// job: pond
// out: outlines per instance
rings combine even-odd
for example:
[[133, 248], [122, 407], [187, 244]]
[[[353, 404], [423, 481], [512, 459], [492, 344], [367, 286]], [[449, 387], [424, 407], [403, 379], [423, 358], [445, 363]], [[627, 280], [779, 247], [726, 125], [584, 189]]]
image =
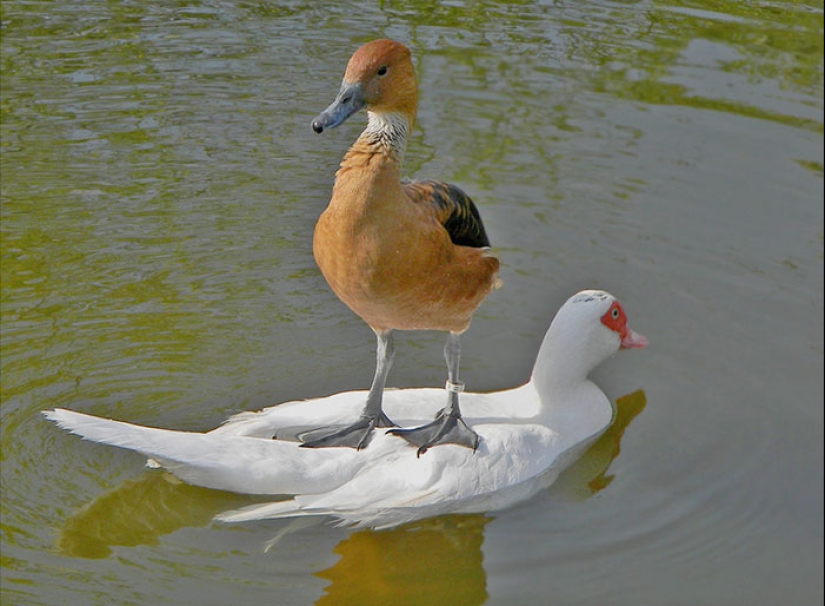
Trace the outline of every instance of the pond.
[[[728, 0], [393, 2], [34, 2], [7, 0], [2, 15], [2, 602], [26, 604], [819, 604], [823, 594], [823, 6], [811, 0], [739, 3]], [[236, 412], [368, 386], [374, 368], [374, 335], [332, 294], [311, 257], [311, 236], [342, 155], [364, 126], [363, 115], [319, 137], [309, 123], [335, 96], [348, 57], [362, 42], [388, 36], [411, 46], [421, 89], [418, 116], [405, 161], [406, 175], [454, 182], [474, 198], [502, 264], [503, 287], [483, 302], [462, 342], [462, 377], [472, 392], [502, 389], [525, 382], [550, 318], [570, 295], [583, 288], [604, 288], [620, 298], [632, 326], [652, 341], [645, 350], [619, 353], [592, 377], [619, 406], [613, 429], [550, 489], [502, 513], [437, 518], [389, 531], [352, 531], [323, 524], [301, 527], [274, 520], [231, 526], [211, 523], [212, 515], [253, 500], [176, 483], [133, 453], [81, 441], [49, 424], [39, 412], [57, 406], [158, 427], [208, 431]], [[443, 333], [399, 333], [390, 387], [444, 385]]]

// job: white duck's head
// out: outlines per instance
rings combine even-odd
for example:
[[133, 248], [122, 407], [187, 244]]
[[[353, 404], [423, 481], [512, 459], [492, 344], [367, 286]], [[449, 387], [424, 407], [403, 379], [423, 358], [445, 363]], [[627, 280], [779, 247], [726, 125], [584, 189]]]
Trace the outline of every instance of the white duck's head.
[[562, 390], [574, 388], [586, 380], [589, 373], [597, 366], [620, 349], [641, 348], [648, 345], [648, 339], [629, 328], [623, 308], [614, 296], [604, 291], [594, 290], [583, 290], [569, 298], [555, 316], [541, 346], [533, 372], [533, 379], [540, 394], [557, 393]]

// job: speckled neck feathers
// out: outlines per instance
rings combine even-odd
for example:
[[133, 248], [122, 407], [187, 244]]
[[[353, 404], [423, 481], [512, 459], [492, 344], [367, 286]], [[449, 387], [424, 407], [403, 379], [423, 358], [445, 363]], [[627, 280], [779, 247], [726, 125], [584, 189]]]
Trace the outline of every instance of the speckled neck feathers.
[[341, 163], [341, 169], [337, 176], [340, 177], [348, 168], [363, 167], [365, 163], [365, 154], [368, 158], [366, 164], [371, 164], [375, 160], [383, 160], [394, 164], [399, 170], [404, 157], [410, 125], [408, 118], [399, 113], [386, 113], [368, 112], [368, 125], [346, 154]]

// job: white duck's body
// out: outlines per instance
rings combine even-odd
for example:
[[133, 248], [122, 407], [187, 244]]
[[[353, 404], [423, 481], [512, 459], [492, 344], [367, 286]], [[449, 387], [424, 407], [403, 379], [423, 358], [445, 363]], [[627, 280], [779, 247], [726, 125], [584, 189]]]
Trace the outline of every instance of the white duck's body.
[[[45, 412], [48, 418], [84, 439], [138, 451], [186, 482], [205, 487], [251, 494], [295, 495], [288, 500], [254, 506], [218, 516], [223, 522], [305, 515], [331, 515], [343, 523], [381, 528], [440, 514], [499, 510], [529, 497], [549, 485], [582, 451], [609, 427], [614, 412], [609, 399], [586, 375], [619, 347], [643, 347], [648, 341], [626, 328], [623, 312], [613, 297], [600, 291], [582, 291], [567, 301], [549, 329], [539, 353], [531, 380], [523, 386], [499, 392], [461, 395], [464, 418], [482, 438], [477, 450], [450, 444], [435, 446], [419, 457], [416, 448], [400, 438], [378, 429], [366, 449], [337, 448], [311, 449], [285, 438], [320, 425], [345, 424], [363, 408], [364, 392], [346, 392], [319, 399], [286, 403], [262, 410], [235, 415], [223, 425], [205, 434], [150, 428], [59, 409]], [[444, 390], [429, 388], [386, 391], [384, 405], [387, 415], [403, 425], [419, 424], [433, 417], [443, 406]], [[621, 313], [621, 331], [608, 326], [604, 320], [616, 307]]]

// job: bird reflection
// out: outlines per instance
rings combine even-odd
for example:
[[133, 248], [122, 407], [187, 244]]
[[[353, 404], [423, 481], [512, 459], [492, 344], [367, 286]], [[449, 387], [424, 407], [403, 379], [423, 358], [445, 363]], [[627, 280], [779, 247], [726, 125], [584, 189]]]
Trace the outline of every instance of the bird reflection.
[[58, 537], [56, 550], [67, 556], [97, 559], [106, 557], [111, 554], [113, 546], [153, 545], [159, 543], [159, 537], [185, 527], [208, 526], [214, 515], [229, 508], [248, 505], [255, 502], [255, 498], [187, 485], [166, 472], [148, 471], [141, 476], [124, 482], [114, 490], [102, 494], [66, 521]]
[[[334, 552], [341, 557], [334, 565], [314, 574], [331, 582], [317, 602], [318, 606], [357, 604], [362, 606], [390, 603], [401, 594], [405, 604], [434, 604], [436, 599], [451, 604], [481, 604], [487, 599], [485, 574], [482, 561], [483, 528], [494, 518], [479, 514], [441, 516], [382, 531], [363, 530], [351, 533], [336, 546]], [[57, 551], [69, 557], [104, 558], [111, 554], [113, 546], [157, 545], [160, 537], [185, 527], [208, 526], [216, 513], [252, 504], [272, 497], [252, 497], [191, 486], [181, 482], [165, 472], [148, 471], [140, 477], [125, 482], [115, 489], [100, 496], [66, 521], [58, 538]], [[613, 424], [586, 452], [582, 457], [562, 474], [550, 489], [555, 497], [582, 500], [607, 487], [615, 477], [606, 473], [613, 460], [619, 455], [621, 439], [627, 427], [646, 405], [645, 393], [639, 390], [616, 400]]]
[[456, 514], [423, 520], [390, 530], [355, 532], [338, 544], [333, 551], [341, 556], [335, 565], [315, 575], [331, 582], [322, 597], [316, 602], [316, 606], [367, 606], [399, 603], [399, 597], [403, 596], [403, 604], [429, 606], [436, 604], [481, 604], [487, 599], [486, 578], [482, 562], [483, 528], [492, 519], [480, 514], [460, 515]]

